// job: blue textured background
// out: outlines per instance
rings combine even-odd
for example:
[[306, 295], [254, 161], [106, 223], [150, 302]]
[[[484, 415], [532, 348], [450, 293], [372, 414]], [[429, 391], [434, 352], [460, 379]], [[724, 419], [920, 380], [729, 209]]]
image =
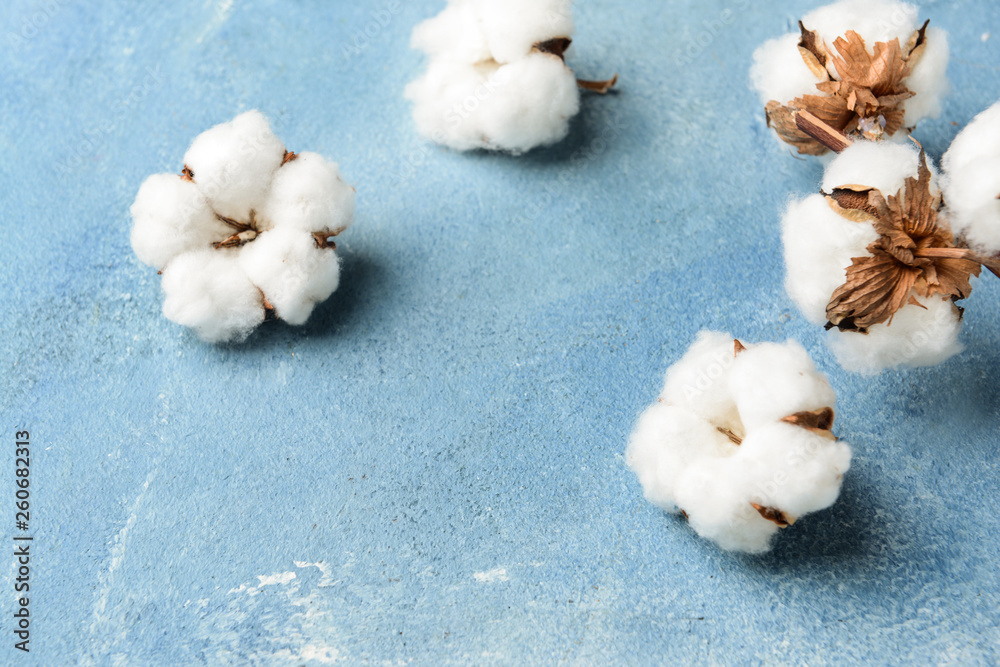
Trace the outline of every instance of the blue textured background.
[[[13, 534], [13, 432], [23, 426], [33, 433], [32, 654], [12, 649], [13, 557], [4, 555], [0, 663], [108, 665], [402, 663], [888, 663], [995, 664], [1000, 658], [998, 467], [1000, 283], [985, 278], [966, 305], [965, 354], [938, 368], [864, 379], [843, 373], [783, 293], [778, 217], [786, 197], [816, 189], [820, 166], [793, 158], [769, 137], [747, 75], [752, 50], [819, 3], [755, 3], [735, 21], [721, 0], [581, 2], [571, 63], [584, 78], [622, 75], [618, 94], [587, 99], [566, 143], [519, 158], [456, 154], [428, 145], [415, 134], [401, 90], [423, 65], [407, 46], [411, 27], [444, 6], [440, 0], [363, 3], [306, 1], [112, 2], [17, 0], [0, 6], [0, 295], [0, 407], [5, 452], [0, 494], [4, 545]], [[160, 316], [159, 278], [130, 252], [128, 207], [147, 174], [176, 170], [194, 135], [251, 107], [263, 110], [291, 149], [319, 151], [339, 162], [360, 193], [356, 225], [342, 238], [343, 286], [303, 329], [269, 324], [243, 346], [209, 347]], [[838, 433], [856, 447], [840, 503], [783, 533], [771, 555], [751, 558], [723, 553], [644, 501], [622, 453], [635, 417], [656, 395], [664, 370], [704, 327], [729, 330], [747, 340], [800, 338], [815, 355], [840, 395]], [[938, 158], [962, 125], [1000, 96], [1000, 29], [1000, 5], [990, 0], [941, 0], [924, 4], [924, 14], [951, 33], [953, 93], [940, 120], [921, 125], [916, 136]]]

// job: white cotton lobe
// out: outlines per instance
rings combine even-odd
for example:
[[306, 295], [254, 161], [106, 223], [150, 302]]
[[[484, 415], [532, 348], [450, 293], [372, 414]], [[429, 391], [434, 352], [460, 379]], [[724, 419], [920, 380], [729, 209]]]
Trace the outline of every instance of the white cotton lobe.
[[274, 307], [278, 317], [292, 325], [301, 325], [307, 321], [315, 306], [328, 298], [337, 289], [340, 274], [339, 261], [335, 253], [330, 249], [318, 247], [315, 239], [310, 233], [292, 229], [276, 228], [262, 233], [259, 242], [246, 246], [240, 257], [240, 265], [251, 281], [267, 298]]
[[288, 227], [307, 232], [337, 232], [346, 229], [350, 224], [354, 214], [355, 192], [341, 177], [338, 166], [315, 153], [303, 152], [278, 170], [272, 182], [264, 218], [274, 227]]
[[844, 0], [817, 9], [803, 16], [802, 21], [808, 30], [816, 31], [831, 47], [835, 40], [852, 30], [862, 36], [871, 52], [871, 45], [876, 42], [889, 42], [897, 38], [904, 47], [910, 37], [920, 26], [918, 22], [918, 12], [915, 6], [892, 0]]
[[799, 34], [789, 33], [784, 36], [767, 41], [754, 52], [751, 73], [751, 80], [760, 97], [761, 103], [765, 105], [772, 100], [787, 102], [807, 94], [817, 94], [816, 84], [821, 81], [809, 68], [799, 54], [798, 45], [801, 38]]
[[925, 298], [914, 296], [921, 305], [906, 305], [894, 315], [891, 324], [883, 323], [871, 327], [867, 335], [850, 332], [841, 332], [835, 329], [828, 332], [828, 343], [838, 362], [845, 370], [871, 376], [889, 368], [913, 368], [939, 365], [964, 350], [958, 339], [961, 331], [961, 315], [951, 300], [938, 297]]
[[162, 288], [165, 294], [163, 313], [171, 321], [193, 329], [203, 341], [211, 343], [243, 341], [265, 318], [261, 292], [252, 284], [240, 266], [235, 252], [203, 249], [186, 253], [172, 261], [163, 272]]
[[254, 110], [199, 135], [188, 152], [183, 176], [164, 174], [152, 176], [142, 185], [131, 210], [133, 218], [132, 244], [139, 259], [163, 271], [164, 315], [176, 323], [192, 328], [206, 342], [243, 341], [266, 317], [268, 309], [289, 325], [303, 325], [317, 305], [328, 298], [339, 286], [340, 264], [331, 239], [350, 226], [354, 215], [355, 191], [341, 176], [338, 165], [315, 153], [290, 153], [273, 134], [265, 116]]
[[950, 221], [955, 232], [964, 235], [972, 246], [992, 254], [1000, 252], [1000, 102], [980, 114], [958, 135], [943, 158], [944, 184], [944, 194]]
[[625, 459], [640, 481], [646, 499], [664, 510], [683, 513], [696, 533], [726, 549], [757, 553], [767, 551], [779, 525], [761, 513], [793, 522], [808, 514], [828, 507], [835, 501], [852, 456], [849, 446], [832, 438], [832, 434], [785, 421], [805, 413], [832, 414], [836, 398], [831, 387], [799, 343], [736, 346], [731, 335], [703, 331], [689, 351], [668, 370], [661, 398], [642, 414], [629, 440]]
[[285, 149], [283, 144], [274, 134], [266, 117], [258, 111], [247, 111], [229, 122], [218, 125], [198, 136], [184, 157], [184, 163], [193, 171], [195, 181], [216, 212], [229, 218], [246, 219], [251, 210], [260, 210], [264, 205], [272, 178], [281, 164]]
[[803, 347], [794, 340], [784, 344], [764, 343], [756, 345], [740, 354], [733, 368], [729, 382], [730, 392], [736, 403], [742, 424], [748, 432], [797, 413], [836, 407], [836, 397], [825, 376], [817, 371], [811, 358]]
[[811, 323], [822, 326], [827, 320], [826, 310], [833, 292], [845, 282], [847, 269], [851, 264], [851, 258], [865, 256], [869, 245], [878, 239], [878, 235], [872, 226], [849, 220], [835, 212], [823, 195], [816, 194], [790, 202], [782, 219], [782, 234], [786, 272], [785, 287], [791, 299]]
[[[879, 190], [886, 197], [894, 195], [904, 187], [906, 179], [918, 177], [920, 150], [911, 143], [905, 144], [896, 144], [880, 142], [857, 141], [830, 162], [826, 168], [822, 182], [822, 191], [826, 193], [850, 185], [858, 185]], [[937, 186], [936, 179], [932, 179], [931, 191], [933, 195], [940, 191]], [[928, 162], [932, 174], [936, 176], [936, 168]]]
[[163, 269], [172, 259], [187, 251], [207, 247], [213, 242], [228, 235], [229, 228], [217, 219], [208, 203], [195, 184], [172, 174], [158, 174], [150, 177], [141, 186], [131, 210], [134, 223], [131, 233], [132, 247], [140, 261], [159, 270]]
[[481, 0], [480, 4], [480, 18], [492, 56], [498, 63], [511, 63], [529, 55], [534, 45], [554, 39], [571, 37], [575, 30], [572, 12], [572, 0]]
[[419, 132], [431, 140], [459, 151], [479, 149], [504, 151], [517, 154], [561, 141], [568, 133], [571, 119], [579, 113], [579, 92], [574, 73], [554, 54], [540, 52], [535, 46], [559, 38], [570, 38], [573, 28], [571, 3], [563, 0], [453, 0], [441, 14], [416, 26], [410, 44], [430, 56], [426, 71], [406, 87], [405, 97], [413, 102], [413, 116]]

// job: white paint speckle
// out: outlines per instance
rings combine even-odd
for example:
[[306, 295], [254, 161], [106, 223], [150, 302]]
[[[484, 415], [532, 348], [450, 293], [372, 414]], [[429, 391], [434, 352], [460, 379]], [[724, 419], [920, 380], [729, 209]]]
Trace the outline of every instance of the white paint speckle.
[[258, 575], [259, 584], [258, 589], [266, 586], [282, 584], [281, 585], [287, 584], [297, 577], [294, 572], [288, 571], [289, 572], [279, 573], [271, 575]]
[[508, 581], [509, 579], [505, 568], [497, 568], [489, 571], [473, 573], [473, 576], [478, 583], [493, 583], [499, 581]]
[[985, 43], [986, 42], [990, 39], [991, 35], [991, 33], [987, 32], [983, 33], [981, 37], [981, 41]]

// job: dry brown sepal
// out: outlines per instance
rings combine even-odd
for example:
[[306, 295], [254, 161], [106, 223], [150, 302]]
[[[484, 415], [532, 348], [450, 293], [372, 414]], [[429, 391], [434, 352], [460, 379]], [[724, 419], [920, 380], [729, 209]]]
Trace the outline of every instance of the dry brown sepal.
[[[537, 43], [533, 47], [535, 51], [558, 56], [565, 64], [565, 53], [572, 44], [572, 39], [567, 37], [561, 37]], [[603, 95], [610, 91], [616, 84], [619, 76], [616, 73], [612, 78], [600, 81], [594, 81], [577, 79], [577, 83], [580, 88], [592, 92]]]
[[983, 265], [1000, 277], [1000, 261], [974, 252], [957, 241], [948, 227], [939, 223], [942, 196], [931, 192], [931, 175], [925, 153], [921, 151], [917, 178], [908, 178], [900, 192], [885, 198], [879, 190], [854, 185], [838, 188], [826, 196], [832, 208], [850, 220], [871, 223], [880, 237], [867, 248], [869, 256], [852, 258], [852, 265], [846, 269], [846, 282], [833, 293], [827, 308], [828, 328], [865, 333], [874, 325], [891, 322], [895, 314], [907, 304], [918, 303], [914, 296], [950, 298], [955, 301], [967, 298], [971, 292], [970, 276], [979, 276]]
[[751, 503], [751, 506], [759, 513], [761, 517], [776, 524], [780, 528], [785, 528], [794, 524], [797, 519], [789, 516], [780, 510], [768, 507], [755, 503]]
[[821, 155], [830, 149], [801, 129], [796, 122], [796, 112], [808, 112], [845, 135], [877, 140], [894, 134], [902, 129], [905, 113], [901, 104], [915, 94], [906, 87], [905, 80], [925, 50], [927, 21], [902, 47], [898, 38], [888, 42], [875, 42], [870, 54], [862, 37], [852, 30], [834, 41], [835, 52], [830, 50], [814, 31], [809, 30], [799, 21], [801, 37], [798, 47], [801, 57], [814, 75], [822, 80], [816, 86], [821, 94], [805, 95], [786, 104], [776, 101], [769, 102], [765, 109], [768, 125], [776, 130], [782, 140], [796, 148], [800, 154]]

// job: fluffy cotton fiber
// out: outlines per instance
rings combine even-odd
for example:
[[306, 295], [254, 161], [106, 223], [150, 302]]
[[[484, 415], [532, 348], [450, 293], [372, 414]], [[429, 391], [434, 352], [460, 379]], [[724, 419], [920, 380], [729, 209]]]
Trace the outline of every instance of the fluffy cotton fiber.
[[339, 285], [339, 261], [328, 239], [346, 229], [353, 219], [355, 191], [341, 179], [338, 166], [315, 153], [288, 154], [263, 115], [253, 110], [200, 135], [186, 154], [184, 175], [159, 174], [149, 177], [140, 189], [133, 207], [132, 246], [141, 261], [163, 272], [164, 314], [170, 320], [193, 329], [204, 341], [216, 343], [244, 340], [266, 317], [268, 310], [292, 325], [304, 324], [317, 304], [328, 298]]
[[1000, 102], [980, 115], [958, 135], [943, 159], [944, 177], [944, 196], [954, 231], [965, 236], [972, 246], [992, 254], [1000, 252]]
[[[830, 434], [836, 395], [803, 348], [796, 342], [743, 346], [725, 333], [702, 332], [686, 355], [668, 370], [659, 401], [644, 412], [630, 438], [626, 454], [627, 464], [637, 475], [648, 500], [664, 510], [683, 513], [697, 533], [726, 549], [756, 553], [767, 551], [780, 527], [834, 504], [851, 461], [851, 449]], [[812, 422], [803, 415], [822, 415], [818, 422]]]
[[[877, 42], [887, 43], [897, 39], [904, 49], [922, 25], [915, 6], [892, 0], [845, 0], [815, 10], [801, 18], [806, 30], [815, 32], [827, 53], [838, 54], [834, 44], [838, 38], [845, 37], [848, 31], [854, 31], [863, 39], [870, 54]], [[817, 85], [829, 79], [840, 81], [842, 77], [830, 59], [826, 64], [825, 73], [811, 70], [799, 49], [801, 34], [797, 31], [766, 42], [754, 54], [751, 78], [764, 106], [774, 102], [789, 106], [798, 98], [808, 95], [826, 95], [817, 89]], [[888, 138], [900, 141], [906, 138], [909, 129], [925, 118], [936, 117], [941, 113], [943, 98], [949, 90], [946, 72], [949, 56], [947, 33], [931, 25], [926, 31], [923, 49], [908, 61], [911, 70], [904, 83], [913, 96], [901, 102], [904, 113], [901, 131]]]
[[519, 154], [540, 146], [558, 143], [568, 134], [570, 121], [578, 112], [580, 101], [576, 78], [559, 54], [543, 52], [535, 46], [558, 38], [570, 38], [573, 32], [572, 0], [452, 0], [440, 15], [419, 24], [413, 32], [412, 46], [430, 56], [427, 72], [407, 86], [406, 97], [414, 103], [414, 119], [422, 136], [460, 151], [476, 149], [499, 150]]
[[[888, 143], [857, 142], [837, 157], [828, 166], [822, 184], [823, 193], [790, 202], [782, 221], [787, 292], [808, 320], [818, 325], [827, 323], [827, 307], [835, 290], [844, 284], [853, 258], [870, 255], [868, 247], [879, 238], [870, 221], [851, 219], [834, 210], [826, 196], [838, 188], [861, 185], [878, 189], [887, 197], [901, 191], [907, 178], [917, 178], [920, 153], [915, 147]], [[913, 294], [916, 302], [903, 306], [889, 322], [874, 325], [867, 334], [834, 329], [829, 332], [829, 342], [839, 362], [845, 369], [868, 374], [895, 367], [914, 367], [936, 365], [959, 353], [960, 312], [949, 298], [937, 297], [926, 298]], [[932, 176], [932, 192], [937, 192], [935, 180]]]

